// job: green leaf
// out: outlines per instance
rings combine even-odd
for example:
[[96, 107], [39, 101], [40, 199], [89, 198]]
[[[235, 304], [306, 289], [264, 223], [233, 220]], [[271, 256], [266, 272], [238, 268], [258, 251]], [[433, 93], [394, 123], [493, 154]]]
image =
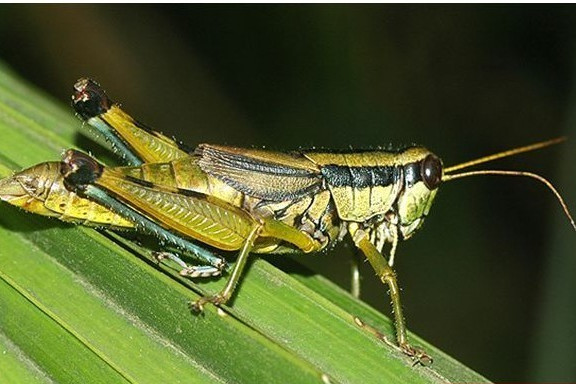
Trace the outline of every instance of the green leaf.
[[[409, 383], [488, 382], [484, 378], [412, 334], [413, 343], [423, 348], [436, 359], [431, 367], [416, 366], [393, 346], [393, 329], [389, 319], [319, 276], [288, 275], [264, 260], [254, 258], [231, 304], [219, 310], [209, 305], [201, 317], [190, 314], [187, 303], [204, 294], [217, 292], [224, 285], [224, 279], [191, 281], [180, 277], [170, 265], [156, 265], [140, 247], [113, 234], [69, 225], [23, 212], [3, 203], [0, 212], [0, 382], [75, 382], [202, 383], [219, 382], [242, 383]], [[48, 160], [57, 160], [63, 149], [74, 146], [81, 134], [81, 124], [69, 111], [19, 80], [6, 68], [0, 65], [0, 176], [5, 177], [10, 171]]]

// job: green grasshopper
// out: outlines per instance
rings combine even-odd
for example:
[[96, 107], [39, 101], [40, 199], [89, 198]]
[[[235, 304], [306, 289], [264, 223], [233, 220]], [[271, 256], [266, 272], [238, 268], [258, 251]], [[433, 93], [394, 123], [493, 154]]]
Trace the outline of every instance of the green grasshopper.
[[299, 151], [283, 153], [204, 144], [191, 149], [137, 122], [111, 101], [101, 87], [91, 79], [81, 79], [74, 86], [73, 105], [77, 114], [109, 142], [127, 165], [120, 167], [106, 167], [87, 154], [69, 149], [61, 161], [40, 163], [0, 181], [0, 198], [27, 211], [85, 225], [130, 229], [151, 234], [181, 253], [199, 260], [202, 265], [187, 265], [176, 252], [164, 252], [159, 256], [171, 258], [181, 266], [180, 275], [191, 277], [218, 276], [227, 270], [227, 263], [214, 250], [238, 251], [238, 258], [223, 289], [215, 295], [200, 298], [191, 305], [199, 313], [206, 303], [226, 305], [238, 283], [250, 253], [310, 253], [326, 249], [347, 235], [368, 260], [378, 276], [389, 288], [395, 324], [397, 345], [403, 352], [421, 362], [430, 358], [409, 344], [393, 263], [398, 243], [409, 238], [422, 226], [442, 182], [475, 175], [498, 175], [530, 177], [544, 183], [554, 194], [575, 230], [576, 225], [559, 193], [545, 178], [529, 172], [496, 170], [481, 170], [453, 173], [458, 170], [504, 157], [545, 147], [560, 142], [563, 138], [546, 141], [506, 151], [447, 168], [438, 157], [423, 147], [411, 146], [397, 151], [375, 150], [352, 152], [320, 151]]

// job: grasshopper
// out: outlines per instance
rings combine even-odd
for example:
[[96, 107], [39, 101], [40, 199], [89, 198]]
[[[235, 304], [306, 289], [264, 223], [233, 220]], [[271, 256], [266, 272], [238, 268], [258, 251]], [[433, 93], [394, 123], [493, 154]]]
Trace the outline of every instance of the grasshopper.
[[[565, 140], [559, 138], [509, 150], [446, 168], [438, 157], [424, 147], [412, 146], [397, 151], [373, 150], [352, 152], [314, 151], [277, 152], [202, 144], [193, 149], [148, 128], [130, 116], [111, 100], [96, 82], [81, 78], [74, 86], [72, 103], [77, 115], [106, 139], [127, 165], [119, 167], [106, 167], [89, 155], [75, 150], [65, 151], [62, 161], [40, 163], [0, 181], [0, 198], [27, 211], [71, 222], [101, 227], [130, 229], [155, 235], [163, 244], [172, 246], [177, 252], [164, 252], [159, 256], [171, 258], [181, 266], [180, 275], [191, 277], [219, 276], [228, 269], [226, 262], [215, 250], [238, 251], [238, 256], [223, 289], [215, 295], [201, 298], [191, 304], [193, 310], [201, 312], [205, 304], [223, 305], [227, 303], [239, 281], [250, 253], [310, 253], [326, 249], [347, 235], [367, 259], [382, 282], [388, 286], [392, 303], [397, 345], [404, 353], [421, 362], [431, 360], [426, 354], [409, 344], [396, 275], [393, 269], [395, 253], [399, 242], [408, 239], [422, 226], [442, 182], [475, 175], [497, 175], [530, 177], [545, 184], [553, 193], [575, 230], [576, 225], [558, 191], [543, 177], [528, 171], [480, 170], [453, 173], [459, 170], [497, 159], [542, 148]], [[201, 265], [187, 265], [178, 254], [190, 255], [200, 261]]]

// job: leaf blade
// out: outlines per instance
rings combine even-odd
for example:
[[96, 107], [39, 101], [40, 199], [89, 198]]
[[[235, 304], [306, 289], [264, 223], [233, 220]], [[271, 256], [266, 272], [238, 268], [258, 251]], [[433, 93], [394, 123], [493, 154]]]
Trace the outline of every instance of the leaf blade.
[[[136, 257], [125, 248], [138, 248], [120, 242], [121, 246], [92, 229], [66, 226], [3, 206], [0, 218], [0, 242], [16, 242], [10, 246], [21, 250], [14, 258], [0, 248], [0, 270], [26, 290], [46, 291], [40, 303], [56, 314], [59, 321], [76, 334], [88, 350], [104, 351], [100, 359], [130, 381], [147, 382], [157, 378], [163, 367], [171, 367], [164, 379], [176, 382], [184, 377], [202, 382], [317, 382], [329, 379], [333, 382], [407, 382], [416, 383], [445, 382], [445, 378], [462, 381], [486, 382], [484, 378], [458, 363], [447, 364], [448, 358], [431, 346], [426, 347], [435, 357], [442, 356], [432, 369], [413, 367], [410, 360], [354, 323], [355, 314], [392, 338], [390, 322], [385, 317], [322, 279], [297, 281], [263, 260], [256, 260], [244, 278], [233, 303], [220, 312], [209, 306], [204, 317], [192, 317], [187, 309], [186, 302], [208, 292], [213, 293], [222, 287], [223, 281], [192, 281], [183, 279], [163, 265], [163, 272]], [[24, 166], [56, 157], [57, 153], [77, 136], [76, 126], [80, 125], [54, 105], [0, 69], [0, 133], [5, 140], [0, 141], [0, 161], [5, 167]], [[103, 324], [119, 331], [110, 334], [96, 322], [68, 304], [64, 297], [74, 297], [76, 290], [86, 295], [76, 299], [96, 314]], [[156, 361], [143, 358], [135, 364], [128, 358], [141, 350], [155, 351]], [[28, 256], [22, 250], [27, 246], [36, 249], [38, 258], [30, 265], [21, 261]], [[168, 346], [181, 354], [159, 353], [158, 345]], [[187, 360], [194, 369], [190, 373], [184, 369], [181, 359]], [[50, 125], [58, 122], [57, 137]], [[126, 324], [135, 327], [139, 333], [134, 335]], [[67, 294], [49, 296], [60, 289]], [[43, 278], [34, 280], [31, 271]], [[67, 282], [68, 287], [58, 283], [59, 279]], [[51, 278], [55, 284], [45, 284]], [[14, 264], [23, 263], [17, 269]]]

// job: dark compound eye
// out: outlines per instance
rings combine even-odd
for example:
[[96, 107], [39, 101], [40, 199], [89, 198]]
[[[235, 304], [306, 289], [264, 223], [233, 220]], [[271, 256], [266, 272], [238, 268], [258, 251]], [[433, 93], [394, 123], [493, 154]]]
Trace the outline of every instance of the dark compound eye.
[[423, 161], [421, 167], [421, 175], [422, 179], [427, 187], [431, 190], [436, 189], [439, 185], [441, 181], [442, 175], [442, 165], [441, 160], [437, 157], [431, 154], [429, 154]]

